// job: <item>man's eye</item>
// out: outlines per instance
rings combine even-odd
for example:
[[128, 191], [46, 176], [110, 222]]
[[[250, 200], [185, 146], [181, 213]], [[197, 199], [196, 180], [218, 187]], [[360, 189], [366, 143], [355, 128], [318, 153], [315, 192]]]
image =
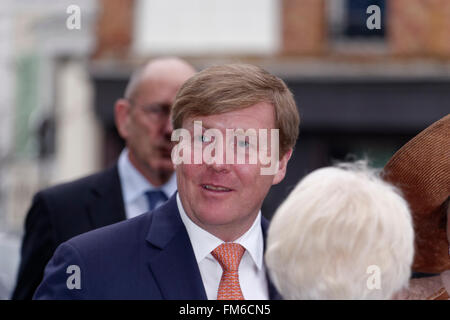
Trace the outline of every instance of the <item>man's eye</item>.
[[200, 137], [199, 135], [199, 140], [202, 142], [211, 142], [212, 140], [212, 138], [208, 136], [202, 135]]
[[239, 147], [243, 147], [247, 148], [251, 145], [250, 144], [248, 141], [240, 140], [242, 141], [238, 141], [238, 145]]
[[167, 116], [170, 114], [170, 106], [158, 105], [149, 105], [142, 108], [143, 112], [149, 115], [160, 116], [158, 117]]
[[151, 107], [153, 108], [147, 108], [143, 110], [146, 112], [146, 113], [159, 115], [164, 113], [164, 110], [161, 108], [155, 107]]

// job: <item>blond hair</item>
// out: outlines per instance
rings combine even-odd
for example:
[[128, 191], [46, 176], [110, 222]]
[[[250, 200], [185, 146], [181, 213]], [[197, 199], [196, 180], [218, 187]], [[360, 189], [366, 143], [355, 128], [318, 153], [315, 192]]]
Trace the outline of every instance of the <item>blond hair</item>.
[[201, 71], [184, 83], [178, 92], [172, 111], [172, 122], [174, 129], [181, 128], [184, 120], [196, 116], [205, 116], [224, 113], [246, 108], [260, 102], [266, 102], [274, 106], [275, 114], [275, 127], [280, 130], [280, 156], [295, 145], [298, 135], [300, 119], [292, 93], [281, 79], [256, 66], [245, 64], [228, 64], [230, 65], [213, 66]]

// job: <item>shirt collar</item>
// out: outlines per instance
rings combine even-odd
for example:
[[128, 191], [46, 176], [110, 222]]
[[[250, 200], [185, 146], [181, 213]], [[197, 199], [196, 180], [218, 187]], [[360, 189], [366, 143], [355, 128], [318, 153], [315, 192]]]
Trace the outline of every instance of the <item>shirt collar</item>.
[[[177, 193], [176, 198], [178, 207], [182, 221], [185, 226], [193, 248], [197, 263], [198, 263], [207, 257], [215, 248], [225, 242], [195, 224], [187, 215], [182, 205], [179, 193]], [[242, 245], [246, 250], [259, 270], [261, 270], [263, 265], [263, 238], [261, 224], [261, 210], [257, 216], [253, 224], [249, 230], [234, 242]]]
[[[121, 183], [122, 187], [122, 192], [125, 203], [129, 203], [133, 201], [139, 197], [147, 191], [157, 189], [157, 188], [150, 183], [148, 181], [131, 163], [128, 156], [129, 152], [127, 148], [123, 149], [119, 157], [118, 164], [118, 169]], [[174, 173], [167, 183], [163, 185], [160, 189], [169, 197], [176, 191], [177, 187], [176, 182], [176, 177]]]

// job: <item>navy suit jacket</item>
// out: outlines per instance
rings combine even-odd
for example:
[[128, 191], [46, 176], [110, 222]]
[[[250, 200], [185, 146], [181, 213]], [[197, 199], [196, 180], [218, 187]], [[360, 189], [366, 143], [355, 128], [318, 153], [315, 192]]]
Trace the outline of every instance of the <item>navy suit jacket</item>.
[[[153, 211], [128, 220], [95, 230], [75, 237], [59, 246], [46, 268], [43, 282], [39, 286], [34, 296], [35, 299], [159, 299], [186, 300], [207, 299], [200, 273], [189, 237], [178, 210], [175, 193], [165, 204]], [[69, 289], [66, 282], [74, 273], [67, 273], [67, 269], [71, 264], [80, 268], [80, 289]], [[280, 297], [269, 280], [269, 297], [273, 299]], [[267, 219], [262, 218], [262, 228], [265, 237], [268, 225]]]
[[26, 218], [25, 227], [25, 233], [22, 244], [20, 265], [15, 289], [11, 299], [31, 299], [36, 289], [42, 280], [45, 267], [60, 244], [77, 235], [114, 223], [125, 220], [125, 211], [117, 165], [90, 176], [49, 188], [39, 192], [34, 196], [32, 204]]

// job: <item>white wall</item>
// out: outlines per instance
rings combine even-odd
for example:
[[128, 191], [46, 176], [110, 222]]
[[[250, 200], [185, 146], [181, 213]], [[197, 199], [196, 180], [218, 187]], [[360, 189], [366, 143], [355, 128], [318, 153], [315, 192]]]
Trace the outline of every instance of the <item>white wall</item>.
[[[90, 173], [98, 169], [100, 163], [98, 123], [94, 120], [93, 112], [91, 86], [88, 75], [88, 64], [85, 59], [95, 47], [95, 20], [98, 2], [89, 0], [63, 0], [59, 1], [47, 0], [1, 0], [0, 5], [0, 78], [3, 86], [0, 92], [0, 230], [22, 231], [24, 217], [31, 203], [31, 197], [38, 190], [52, 183], [63, 181]], [[56, 123], [56, 153], [45, 160], [38, 158], [36, 131], [40, 120], [56, 112], [57, 120], [64, 124]], [[81, 30], [69, 30], [66, 26], [66, 20], [69, 16], [65, 9], [72, 4], [79, 5], [81, 10]], [[31, 57], [33, 59], [32, 72], [28, 71], [26, 78], [18, 72], [22, 61]], [[27, 138], [18, 143], [15, 136], [18, 131]], [[61, 64], [59, 59], [62, 55], [68, 62]], [[26, 101], [19, 103], [18, 98], [28, 97]], [[33, 88], [32, 92], [23, 89], [28, 87], [28, 83]], [[19, 144], [21, 152], [14, 151]]]
[[138, 55], [158, 54], [203, 55], [211, 53], [216, 54], [273, 54], [279, 49], [279, 29], [280, 9], [278, 0], [177, 0], [138, 0], [136, 4], [134, 34], [134, 52]]
[[88, 72], [85, 63], [75, 60], [65, 63], [60, 69], [57, 76], [58, 90], [59, 95], [56, 121], [57, 127], [55, 165], [52, 183], [56, 183], [65, 181], [80, 177], [93, 172], [99, 169], [101, 159], [100, 144], [101, 134], [99, 125], [95, 118], [93, 104], [93, 94]]

